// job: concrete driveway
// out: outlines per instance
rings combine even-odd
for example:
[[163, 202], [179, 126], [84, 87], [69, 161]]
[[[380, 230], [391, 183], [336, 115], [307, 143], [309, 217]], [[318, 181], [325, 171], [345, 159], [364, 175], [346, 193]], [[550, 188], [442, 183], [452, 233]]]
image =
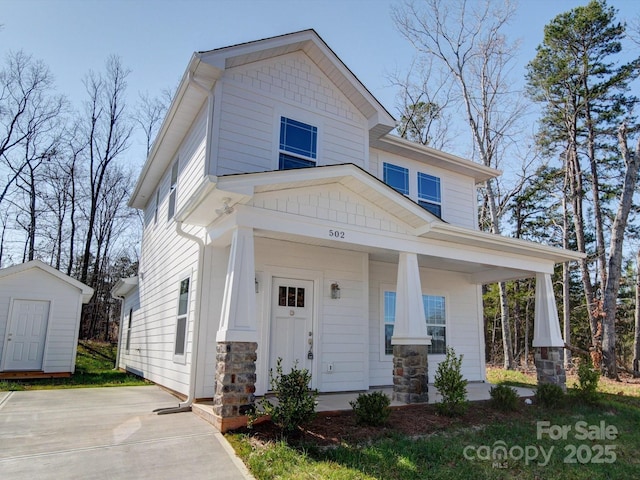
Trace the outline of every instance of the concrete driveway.
[[0, 478], [16, 480], [69, 479], [148, 479], [159, 480], [180, 478], [218, 480], [252, 478], [226, 441], [213, 427], [190, 412], [158, 416], [151, 411], [157, 408], [176, 406], [179, 400], [156, 386], [143, 386], [12, 392], [0, 392]]

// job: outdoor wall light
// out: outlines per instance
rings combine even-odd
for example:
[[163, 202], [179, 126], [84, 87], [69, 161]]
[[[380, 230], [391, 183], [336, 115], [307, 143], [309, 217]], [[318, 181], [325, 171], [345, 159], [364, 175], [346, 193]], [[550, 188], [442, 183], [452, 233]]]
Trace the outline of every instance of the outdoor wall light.
[[257, 278], [255, 278], [255, 293], [259, 293], [259, 282]]
[[341, 294], [340, 293], [340, 288], [338, 283], [336, 282], [335, 282], [331, 284], [331, 298], [334, 299], [340, 299]]

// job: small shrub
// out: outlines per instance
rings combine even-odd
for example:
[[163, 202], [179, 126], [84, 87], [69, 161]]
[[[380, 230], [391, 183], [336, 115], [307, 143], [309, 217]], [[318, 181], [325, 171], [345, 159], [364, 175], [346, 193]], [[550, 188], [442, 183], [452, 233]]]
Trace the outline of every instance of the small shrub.
[[518, 401], [518, 396], [517, 391], [513, 388], [504, 384], [499, 384], [490, 389], [491, 402], [495, 409], [506, 411], [513, 411], [517, 409]]
[[600, 372], [594, 368], [590, 357], [580, 359], [577, 371], [578, 383], [574, 383], [574, 393], [577, 398], [587, 403], [597, 403], [598, 399], [598, 394], [597, 390], [600, 376]]
[[388, 396], [382, 392], [378, 391], [370, 393], [364, 394], [359, 394], [356, 400], [349, 402], [355, 414], [357, 423], [373, 426], [379, 426], [385, 424], [390, 414], [390, 400]]
[[539, 384], [535, 396], [537, 403], [544, 407], [551, 408], [555, 408], [560, 405], [561, 405], [565, 397], [565, 393], [560, 386], [553, 384]]
[[270, 384], [278, 403], [273, 403], [266, 398], [257, 403], [258, 409], [249, 415], [249, 425], [258, 417], [264, 415], [270, 415], [273, 423], [281, 429], [284, 436], [289, 435], [303, 425], [311, 421], [315, 415], [317, 391], [309, 388], [311, 375], [307, 369], [297, 369], [297, 362], [288, 374], [283, 374], [282, 359], [278, 358], [275, 375], [271, 370], [270, 375]]
[[461, 372], [461, 365], [463, 356], [457, 357], [453, 348], [448, 347], [445, 359], [439, 364], [435, 375], [434, 384], [442, 396], [442, 400], [438, 403], [437, 407], [440, 412], [448, 416], [463, 415], [468, 407], [467, 394], [467, 380], [464, 379]]

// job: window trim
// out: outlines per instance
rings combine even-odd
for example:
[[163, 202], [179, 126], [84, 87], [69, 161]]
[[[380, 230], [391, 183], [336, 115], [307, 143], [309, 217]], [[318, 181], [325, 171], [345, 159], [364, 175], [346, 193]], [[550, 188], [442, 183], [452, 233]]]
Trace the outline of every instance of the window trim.
[[[278, 128], [276, 130], [277, 159], [276, 166], [276, 170], [285, 170], [282, 167], [282, 162], [288, 159], [302, 164], [300, 166], [288, 169], [311, 167], [317, 166], [320, 155], [320, 129], [317, 121], [310, 121], [302, 116], [297, 114], [291, 115], [290, 113], [280, 112], [276, 116]], [[297, 151], [282, 148], [282, 143], [283, 127], [287, 121], [294, 122], [311, 128], [312, 134], [313, 151], [310, 151], [311, 156], [306, 155]]]
[[[443, 189], [443, 179], [442, 175], [435, 174], [424, 169], [419, 165], [415, 165], [402, 162], [398, 163], [391, 159], [389, 161], [382, 159], [378, 174], [381, 181], [391, 188], [407, 197], [433, 214], [442, 218], [442, 214], [445, 203], [443, 199], [444, 190]], [[386, 175], [386, 169], [387, 165], [407, 171], [407, 180], [406, 193], [396, 188], [387, 182]], [[420, 175], [437, 179], [438, 183], [440, 202], [433, 201], [420, 194]], [[427, 205], [433, 205], [439, 209], [440, 215], [429, 209]]]
[[158, 187], [156, 191], [155, 199], [154, 214], [154, 225], [157, 225], [158, 221], [158, 216], [160, 200], [160, 187]]
[[131, 337], [132, 323], [133, 308], [130, 308], [128, 318], [127, 328], [126, 333], [127, 331], [127, 337], [125, 345], [125, 350], [127, 354], [130, 352]]
[[[440, 218], [442, 218], [442, 186], [441, 177], [426, 173], [422, 171], [418, 171], [416, 176], [417, 182], [417, 196], [418, 202], [421, 206]], [[422, 196], [420, 187], [421, 183], [421, 177], [428, 177], [432, 179], [435, 179], [437, 184], [439, 201], [427, 198], [427, 194], [423, 195]], [[429, 208], [429, 204], [435, 207], [439, 210], [439, 214], [433, 211]]]
[[[396, 293], [396, 285], [392, 284], [381, 284], [379, 297], [380, 309], [380, 330], [380, 342], [379, 340], [380, 349], [379, 353], [380, 361], [388, 361], [393, 359], [393, 354], [387, 354], [385, 346], [386, 334], [385, 308], [385, 292], [391, 292]], [[449, 339], [450, 325], [450, 308], [449, 295], [443, 291], [433, 290], [422, 288], [422, 296], [435, 296], [444, 298], [445, 306], [445, 352], [450, 343]], [[428, 353], [429, 356], [443, 357], [446, 354], [434, 353]]]
[[[189, 319], [192, 284], [192, 279], [191, 275], [183, 275], [178, 282], [178, 292], [176, 310], [176, 319], [174, 332], [173, 351], [173, 362], [175, 363], [186, 364], [186, 358], [188, 341], [189, 325]], [[184, 313], [180, 313], [180, 298], [182, 285], [184, 281], [188, 281], [187, 288], [186, 310]], [[179, 334], [179, 328], [182, 319], [184, 322], [184, 333], [182, 349], [182, 353], [177, 353]]]
[[[404, 195], [409, 197], [411, 190], [410, 186], [411, 174], [410, 169], [401, 165], [398, 165], [394, 163], [387, 162], [383, 162], [383, 182], [387, 185], [392, 188], [396, 191]], [[405, 186], [404, 191], [394, 186], [387, 182], [387, 170], [396, 169], [399, 174], [401, 169], [405, 176]]]
[[170, 175], [170, 181], [168, 198], [167, 221], [168, 223], [174, 218], [177, 201], [177, 191], [179, 172], [179, 156], [172, 165]]

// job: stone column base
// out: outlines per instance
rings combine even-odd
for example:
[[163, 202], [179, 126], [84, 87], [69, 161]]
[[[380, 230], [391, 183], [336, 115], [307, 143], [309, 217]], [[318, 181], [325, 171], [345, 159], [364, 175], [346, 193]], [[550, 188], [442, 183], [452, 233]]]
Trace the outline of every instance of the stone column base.
[[223, 432], [246, 425], [246, 414], [254, 408], [254, 398], [256, 377], [257, 343], [253, 342], [218, 342], [216, 360], [216, 388], [213, 403], [213, 414], [216, 418], [213, 423]]
[[537, 381], [539, 385], [546, 383], [558, 385], [566, 392], [566, 374], [563, 363], [564, 361], [564, 347], [535, 347], [534, 357], [537, 374]]
[[393, 400], [400, 401], [406, 403], [424, 403], [428, 402], [428, 372], [427, 345], [393, 345]]

